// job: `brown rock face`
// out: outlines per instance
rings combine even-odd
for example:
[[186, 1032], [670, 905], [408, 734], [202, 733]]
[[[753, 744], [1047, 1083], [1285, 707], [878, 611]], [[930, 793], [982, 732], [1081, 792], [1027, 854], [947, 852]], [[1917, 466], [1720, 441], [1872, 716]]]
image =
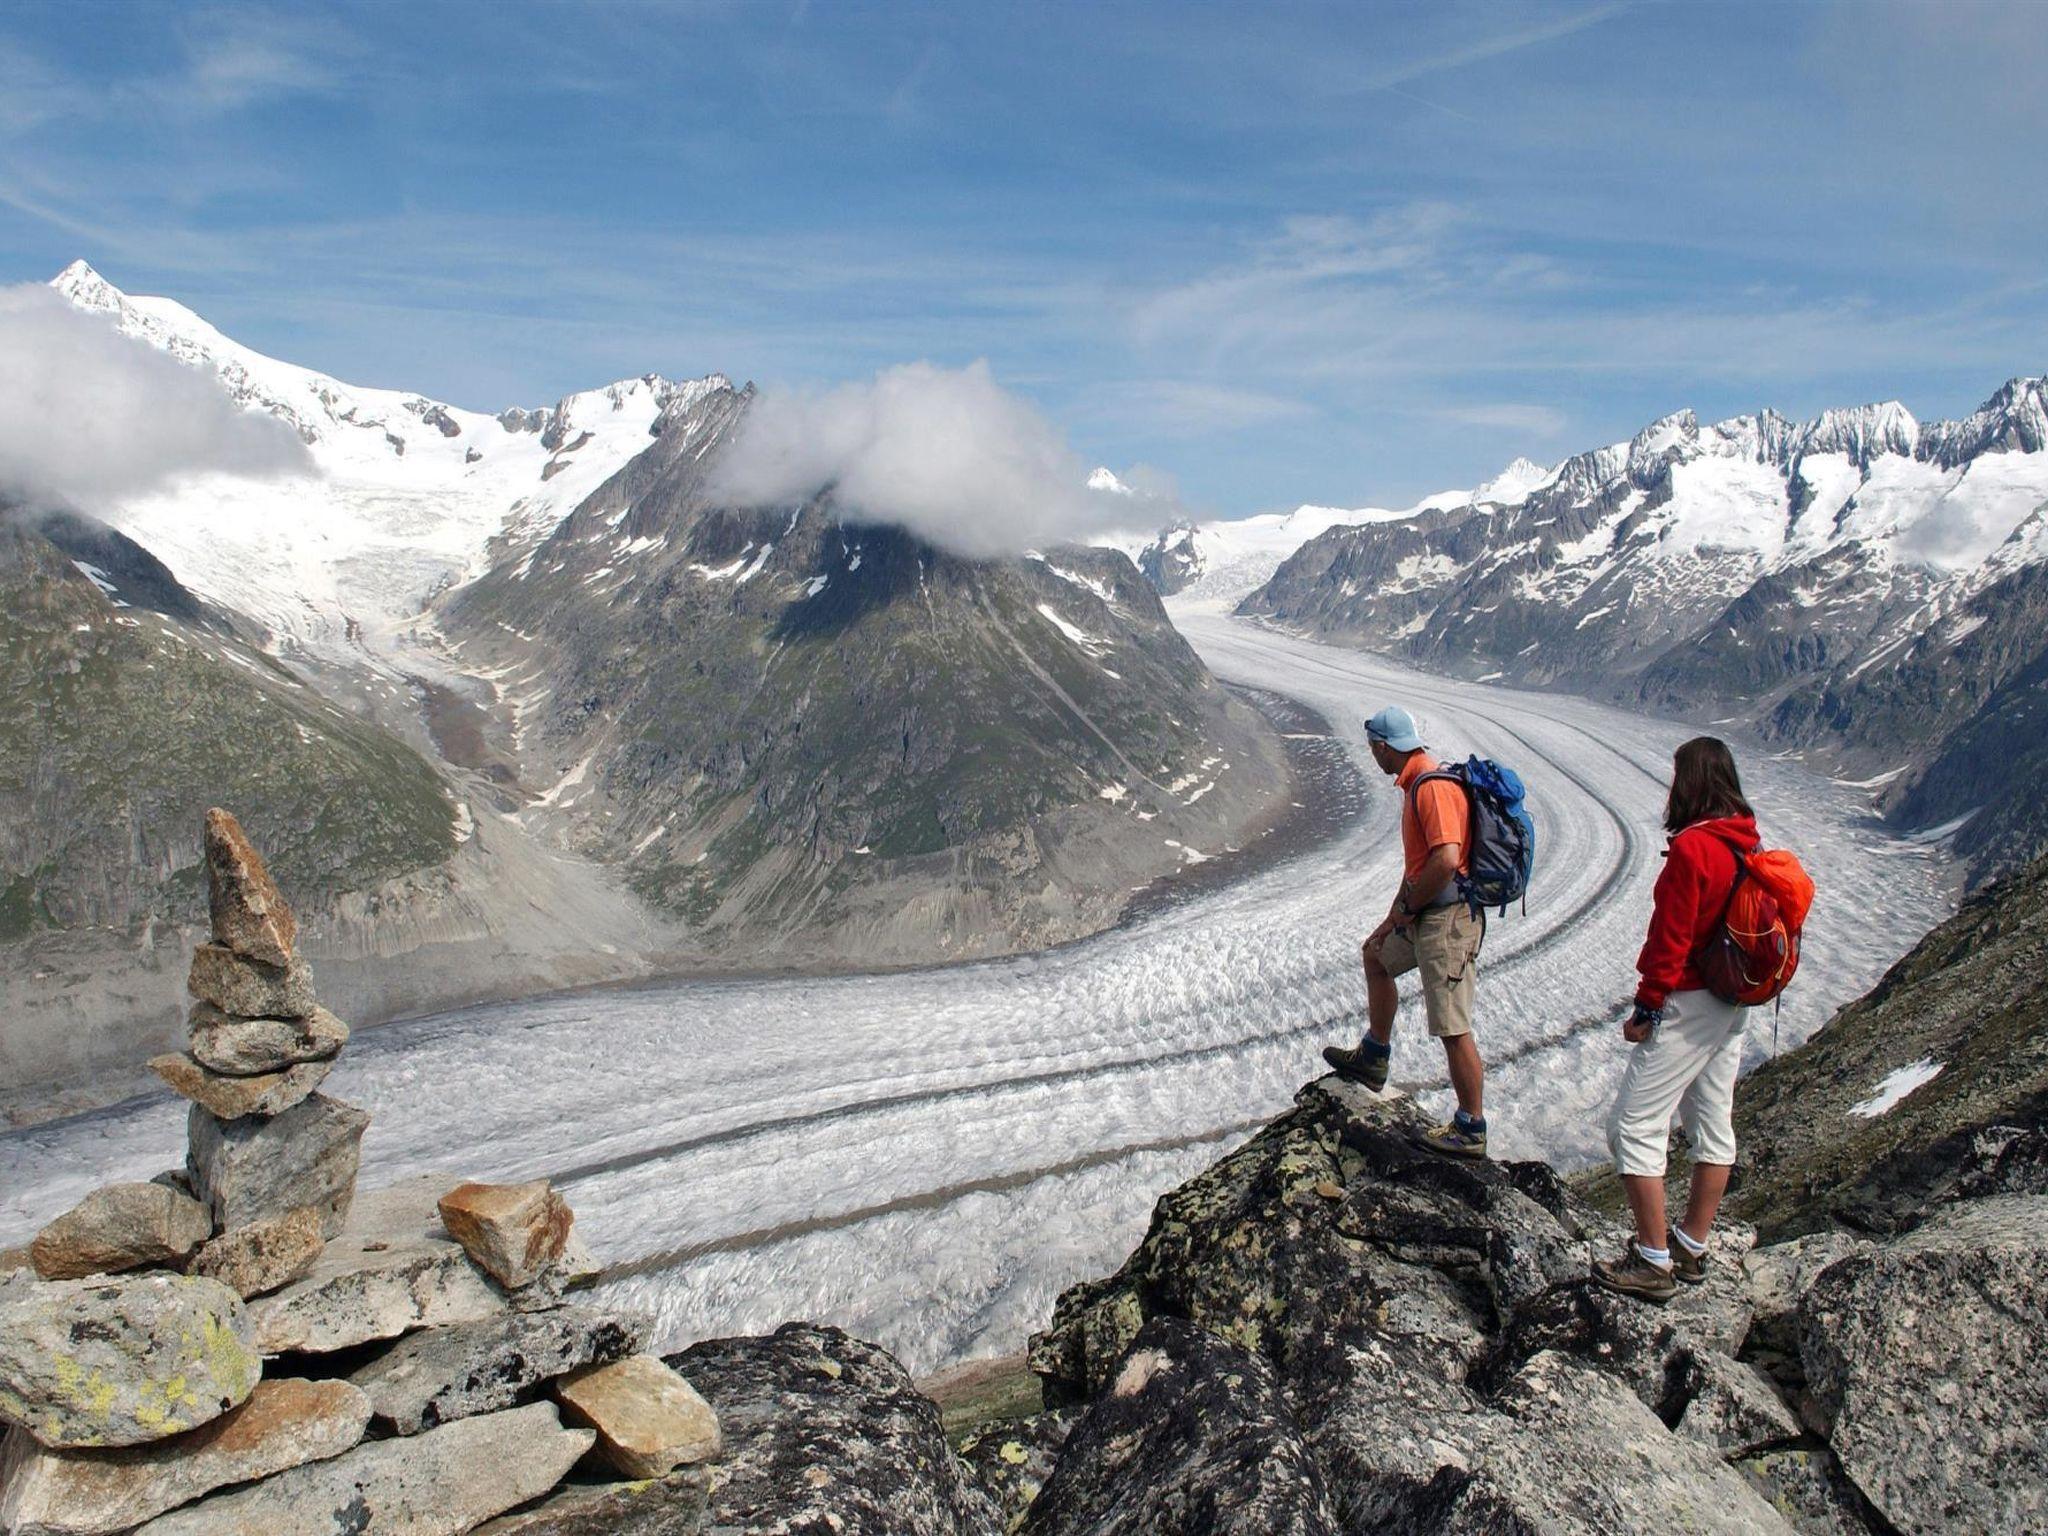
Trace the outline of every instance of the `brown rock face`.
[[297, 1104], [317, 1089], [333, 1066], [332, 1061], [305, 1062], [277, 1072], [248, 1076], [234, 1076], [213, 1072], [181, 1052], [153, 1057], [148, 1066], [174, 1091], [224, 1120], [250, 1115], [273, 1116]]
[[203, 1245], [191, 1261], [188, 1272], [218, 1279], [247, 1300], [277, 1290], [309, 1274], [324, 1249], [321, 1211], [303, 1206], [276, 1217], [226, 1232]]
[[154, 1183], [125, 1183], [103, 1187], [42, 1229], [31, 1245], [31, 1258], [37, 1274], [47, 1280], [71, 1279], [181, 1261], [211, 1235], [213, 1223], [206, 1207], [173, 1189]]
[[315, 1000], [312, 972], [301, 959], [280, 967], [246, 959], [221, 944], [197, 945], [188, 977], [188, 992], [232, 1016], [298, 1018], [313, 1012]]
[[278, 967], [288, 966], [292, 959], [297, 930], [294, 916], [263, 861], [234, 817], [224, 809], [214, 808], [207, 812], [204, 847], [209, 879], [210, 918], [215, 942], [250, 960]]
[[443, 1196], [437, 1204], [444, 1225], [474, 1261], [510, 1290], [533, 1282], [564, 1250], [573, 1222], [573, 1213], [547, 1179], [512, 1185], [463, 1183]]
[[568, 1423], [586, 1425], [597, 1432], [597, 1453], [628, 1479], [660, 1478], [677, 1468], [716, 1459], [722, 1453], [722, 1435], [716, 1414], [685, 1378], [655, 1356], [635, 1355], [616, 1362], [575, 1371], [556, 1383], [554, 1390]]
[[0, 1454], [0, 1530], [88, 1536], [123, 1530], [224, 1486], [256, 1480], [298, 1465], [339, 1455], [361, 1441], [371, 1411], [366, 1396], [346, 1382], [283, 1379], [261, 1381], [243, 1404], [205, 1426], [168, 1440], [119, 1451], [71, 1452], [43, 1448], [22, 1430], [13, 1431]]
[[192, 1056], [207, 1069], [230, 1076], [251, 1076], [274, 1073], [304, 1062], [329, 1060], [340, 1053], [349, 1036], [348, 1026], [329, 1011], [316, 1007], [305, 1018], [233, 1018], [203, 1000], [192, 1005], [188, 1041]]

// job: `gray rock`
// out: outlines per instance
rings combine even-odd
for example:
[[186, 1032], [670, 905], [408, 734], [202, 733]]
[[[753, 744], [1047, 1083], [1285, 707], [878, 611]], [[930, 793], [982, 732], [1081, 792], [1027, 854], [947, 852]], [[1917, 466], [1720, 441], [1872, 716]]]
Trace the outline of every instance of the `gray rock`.
[[407, 1436], [442, 1424], [509, 1407], [543, 1384], [587, 1365], [612, 1363], [636, 1352], [645, 1340], [645, 1321], [574, 1306], [534, 1314], [509, 1312], [480, 1320], [427, 1329], [410, 1335], [353, 1374], [351, 1380], [369, 1396], [377, 1419]]
[[296, 958], [284, 966], [275, 966], [244, 958], [222, 944], [200, 944], [195, 950], [187, 984], [189, 993], [229, 1016], [243, 1017], [305, 1018], [315, 1007], [313, 977], [308, 965]]
[[0, 1415], [22, 1425], [44, 1445], [60, 1448], [119, 1447], [157, 1441], [209, 1422], [248, 1398], [263, 1372], [243, 1303], [231, 1290], [210, 1279], [158, 1274], [42, 1282], [16, 1276], [0, 1287]]
[[725, 1436], [725, 1454], [712, 1490], [706, 1526], [776, 1536], [831, 1530], [847, 1536], [977, 1536], [992, 1529], [993, 1513], [985, 1498], [970, 1485], [945, 1439], [938, 1407], [916, 1390], [906, 1372], [887, 1353], [828, 1327], [789, 1323], [770, 1337], [708, 1341], [666, 1358], [714, 1408]]
[[204, 1244], [192, 1258], [187, 1272], [217, 1278], [247, 1300], [274, 1291], [308, 1274], [324, 1250], [320, 1212], [303, 1206], [278, 1217], [223, 1233]]
[[1831, 1264], [1866, 1245], [1846, 1232], [1829, 1230], [1750, 1250], [1741, 1263], [1754, 1311], [1746, 1347], [1797, 1360], [1799, 1352], [1800, 1302], [1816, 1277]]
[[271, 1117], [301, 1102], [319, 1087], [332, 1068], [332, 1061], [304, 1062], [277, 1072], [246, 1076], [232, 1076], [211, 1071], [186, 1053], [168, 1053], [152, 1058], [147, 1065], [174, 1091], [223, 1121], [251, 1115]]
[[250, 1315], [258, 1345], [267, 1355], [287, 1351], [327, 1353], [398, 1336], [414, 1329], [473, 1321], [504, 1311], [507, 1301], [458, 1246], [441, 1234], [434, 1199], [448, 1184], [444, 1176], [430, 1174], [381, 1190], [363, 1192], [355, 1201], [343, 1231], [331, 1239], [306, 1277], [251, 1304]]
[[1340, 1528], [1328, 1493], [1267, 1362], [1203, 1330], [1167, 1317], [1147, 1322], [1107, 1389], [1075, 1429], [1020, 1527], [1025, 1536], [1139, 1536], [1175, 1532], [1213, 1536], [1335, 1536]]
[[1824, 1449], [1781, 1449], [1743, 1458], [1734, 1465], [1801, 1536], [1878, 1536], [1877, 1530], [1863, 1516], [1861, 1498], [1842, 1474], [1832, 1454]]
[[971, 1479], [996, 1507], [999, 1530], [1014, 1532], [1051, 1475], [1069, 1437], [1084, 1410], [1071, 1408], [1042, 1413], [992, 1426], [960, 1443], [958, 1453]]
[[1430, 1376], [1428, 1363], [1418, 1355], [1384, 1354], [1366, 1348], [1348, 1363], [1349, 1381], [1329, 1380], [1327, 1393], [1310, 1406], [1312, 1443], [1332, 1487], [1342, 1490], [1348, 1529], [1388, 1536], [1432, 1536], [1447, 1531], [1587, 1536], [1639, 1530], [1786, 1536], [1792, 1529], [1713, 1448], [1671, 1433], [1624, 1384], [1555, 1352], [1539, 1354], [1506, 1381], [1491, 1402]]
[[305, 1462], [340, 1455], [361, 1441], [371, 1412], [364, 1394], [345, 1382], [281, 1379], [261, 1381], [244, 1403], [199, 1429], [150, 1445], [111, 1451], [57, 1451], [42, 1447], [20, 1430], [12, 1431], [0, 1456], [0, 1528], [13, 1536], [102, 1536], [128, 1528], [226, 1486], [260, 1479]]
[[702, 1531], [712, 1473], [705, 1469], [691, 1466], [659, 1479], [568, 1485], [530, 1508], [498, 1517], [477, 1528], [472, 1536], [695, 1536]]
[[343, 1049], [349, 1036], [348, 1026], [331, 1012], [315, 1006], [307, 1016], [297, 1018], [231, 1017], [209, 1003], [199, 1001], [190, 1009], [188, 1039], [191, 1055], [205, 1068], [228, 1075], [251, 1076], [272, 1073], [306, 1062], [330, 1060]]
[[2048, 1527], [2048, 1371], [2042, 1370], [2041, 1341], [2048, 1338], [2048, 1196], [2006, 1196], [1955, 1205], [1913, 1232], [1839, 1260], [1814, 1280], [1803, 1303], [1803, 1356], [1811, 1402], [1846, 1473], [1886, 1520], [1902, 1533], [1963, 1530], [2018, 1531]]
[[176, 1190], [152, 1182], [106, 1185], [92, 1192], [78, 1205], [43, 1227], [29, 1248], [36, 1272], [44, 1279], [68, 1279], [182, 1261], [212, 1234], [213, 1224], [207, 1208]]
[[240, 1490], [216, 1495], [163, 1516], [139, 1529], [148, 1536], [340, 1536], [345, 1532], [379, 1536], [454, 1536], [552, 1489], [591, 1445], [591, 1432], [562, 1429], [552, 1404], [540, 1403], [452, 1423], [418, 1436], [365, 1443], [339, 1457], [298, 1466]]
[[1692, 1356], [1686, 1363], [1682, 1394], [1686, 1402], [1676, 1432], [1710, 1445], [1729, 1458], [1798, 1440], [1802, 1432], [1799, 1420], [1774, 1387], [1755, 1367], [1714, 1351]]
[[305, 1206], [319, 1211], [324, 1235], [331, 1238], [343, 1227], [353, 1196], [362, 1136], [371, 1117], [353, 1106], [316, 1094], [277, 1115], [222, 1121], [195, 1104], [188, 1117], [188, 1160], [196, 1188], [211, 1208], [217, 1226], [225, 1231], [274, 1218]]

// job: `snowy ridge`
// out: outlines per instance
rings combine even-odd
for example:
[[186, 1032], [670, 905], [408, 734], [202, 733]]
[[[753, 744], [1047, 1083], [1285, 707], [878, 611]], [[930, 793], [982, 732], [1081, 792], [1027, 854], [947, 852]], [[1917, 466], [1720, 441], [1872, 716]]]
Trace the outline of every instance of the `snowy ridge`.
[[245, 348], [172, 299], [127, 295], [79, 260], [51, 282], [70, 302], [195, 368], [214, 372], [231, 399], [288, 423], [310, 450], [317, 474], [279, 482], [212, 475], [101, 513], [154, 552], [195, 592], [260, 619], [290, 648], [363, 659], [362, 646], [380, 647], [439, 590], [480, 570], [490, 541], [533, 542], [647, 445], [662, 416], [728, 385], [721, 375], [679, 382], [651, 374], [568, 396], [548, 407], [481, 414], [408, 392], [355, 386]]

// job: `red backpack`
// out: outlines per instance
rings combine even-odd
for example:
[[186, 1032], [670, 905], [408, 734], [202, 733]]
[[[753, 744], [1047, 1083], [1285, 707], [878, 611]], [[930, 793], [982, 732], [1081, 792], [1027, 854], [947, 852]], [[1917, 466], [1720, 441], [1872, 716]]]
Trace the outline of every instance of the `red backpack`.
[[1775, 1000], [1792, 980], [1799, 963], [1802, 930], [1816, 891], [1812, 880], [1793, 853], [1756, 846], [1745, 848], [1729, 843], [1738, 867], [1725, 910], [1696, 956], [1697, 966], [1710, 991], [1723, 1002], [1750, 1007]]

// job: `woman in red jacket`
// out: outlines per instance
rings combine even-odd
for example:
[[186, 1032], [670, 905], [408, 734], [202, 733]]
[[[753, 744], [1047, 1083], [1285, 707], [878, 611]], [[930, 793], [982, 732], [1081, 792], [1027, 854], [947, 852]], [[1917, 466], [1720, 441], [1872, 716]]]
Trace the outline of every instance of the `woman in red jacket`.
[[[1637, 1235], [1619, 1260], [1595, 1262], [1594, 1278], [1609, 1289], [1659, 1302], [1670, 1300], [1679, 1281], [1702, 1282], [1706, 1240], [1737, 1156], [1732, 1123], [1734, 1085], [1741, 1062], [1746, 1009], [1722, 1001], [1706, 988], [1695, 959], [1727, 911], [1739, 868], [1738, 855], [1759, 847], [1757, 826], [1728, 746], [1718, 738], [1700, 736], [1678, 747], [1664, 821], [1671, 840], [1654, 893], [1654, 911], [1637, 966], [1641, 978], [1623, 1035], [1633, 1048], [1608, 1124], [1608, 1141], [1628, 1196]], [[1693, 1159], [1689, 1201], [1679, 1225], [1667, 1226], [1665, 1183], [1670, 1125], [1675, 1110], [1686, 1128]]]

